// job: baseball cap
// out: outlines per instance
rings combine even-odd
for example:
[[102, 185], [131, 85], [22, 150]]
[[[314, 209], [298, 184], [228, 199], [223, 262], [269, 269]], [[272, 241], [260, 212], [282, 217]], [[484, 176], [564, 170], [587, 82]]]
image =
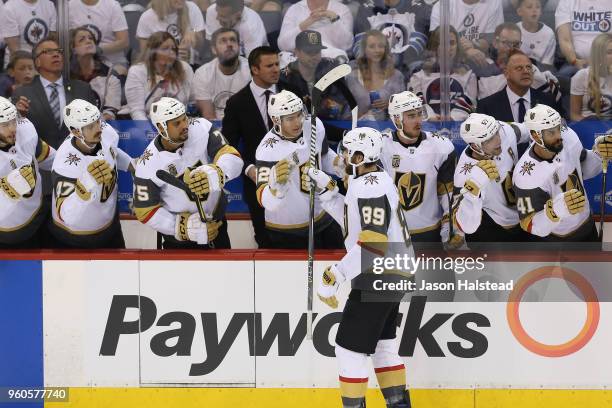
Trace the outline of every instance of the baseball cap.
[[296, 49], [307, 52], [313, 52], [328, 48], [322, 45], [321, 36], [319, 32], [311, 30], [304, 30], [298, 34], [295, 41]]

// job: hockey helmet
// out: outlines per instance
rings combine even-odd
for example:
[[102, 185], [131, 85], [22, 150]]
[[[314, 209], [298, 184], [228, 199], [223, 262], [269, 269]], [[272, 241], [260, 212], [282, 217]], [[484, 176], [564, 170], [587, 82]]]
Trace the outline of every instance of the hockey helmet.
[[500, 128], [499, 122], [493, 117], [488, 115], [477, 113], [471, 113], [465, 121], [460, 125], [460, 135], [465, 142], [474, 150], [478, 153], [484, 156], [488, 156], [482, 151], [482, 144], [496, 135]]
[[17, 118], [17, 111], [15, 107], [8, 98], [0, 97], [0, 123], [3, 123], [11, 121]]
[[[345, 149], [348, 157], [348, 161], [354, 168], [364, 164], [373, 163], [377, 162], [381, 156], [383, 145], [383, 141], [381, 133], [375, 129], [367, 127], [358, 127], [347, 132], [344, 136], [342, 142], [343, 149]], [[364, 157], [362, 162], [355, 164], [351, 161], [356, 152], [361, 152]]]
[[81, 99], [75, 99], [64, 107], [63, 115], [65, 124], [68, 129], [75, 129], [82, 133], [82, 128], [83, 128], [99, 120], [100, 118], [100, 113], [97, 107], [89, 102]]
[[[545, 147], [542, 135], [542, 131], [563, 125], [562, 119], [559, 113], [554, 109], [546, 105], [538, 104], [527, 111], [524, 120], [525, 125], [530, 132], [530, 134], [535, 143], [545, 148]], [[535, 139], [531, 133], [532, 130], [539, 136], [539, 141]]]
[[175, 143], [168, 137], [167, 124], [168, 121], [178, 118], [186, 113], [185, 105], [176, 99], [168, 97], [162, 97], [151, 105], [150, 112], [150, 119], [157, 129], [157, 125], [161, 125], [163, 132], [160, 132], [161, 137], [171, 143]]

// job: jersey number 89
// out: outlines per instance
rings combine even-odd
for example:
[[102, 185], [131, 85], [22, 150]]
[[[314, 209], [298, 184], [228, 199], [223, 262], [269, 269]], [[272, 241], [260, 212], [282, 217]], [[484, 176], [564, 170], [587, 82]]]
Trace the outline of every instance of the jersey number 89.
[[369, 225], [384, 226], [385, 222], [385, 209], [380, 207], [362, 206], [362, 220], [365, 225]]

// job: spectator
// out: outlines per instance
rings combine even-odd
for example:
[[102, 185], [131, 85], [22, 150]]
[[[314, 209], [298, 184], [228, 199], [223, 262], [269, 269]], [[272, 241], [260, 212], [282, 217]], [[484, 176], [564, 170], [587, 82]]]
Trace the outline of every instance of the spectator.
[[521, 49], [526, 55], [537, 63], [542, 65], [543, 69], [548, 70], [552, 69], [556, 45], [555, 35], [552, 29], [540, 21], [542, 11], [541, 4], [541, 0], [518, 0], [517, 14], [521, 17], [521, 21], [517, 25], [521, 31], [521, 36], [522, 42]]
[[54, 4], [48, 0], [9, 0], [6, 3], [0, 19], [0, 38], [4, 38], [10, 53], [20, 50], [31, 51], [34, 46], [44, 38], [56, 31], [56, 10]]
[[534, 68], [531, 61], [526, 54], [519, 50], [512, 50], [509, 56], [503, 72], [507, 85], [501, 90], [488, 97], [478, 101], [478, 112], [491, 116], [501, 121], [523, 123], [526, 111], [538, 104], [542, 104], [556, 108], [560, 108], [550, 95], [536, 89], [531, 88], [534, 81], [533, 72]]
[[282, 10], [282, 6], [283, 0], [251, 0], [247, 6], [257, 12], [279, 12]]
[[[413, 2], [405, 0], [376, 0], [368, 2], [362, 2], [358, 10], [354, 25], [355, 43], [359, 44], [359, 34], [371, 30], [379, 30], [389, 39], [392, 53], [398, 57], [403, 56], [404, 62], [408, 65], [418, 60], [425, 48], [429, 31], [429, 22], [432, 11], [432, 6], [424, 1]], [[399, 57], [396, 66], [400, 62]]]
[[190, 66], [185, 62], [177, 59], [178, 47], [177, 43], [173, 36], [166, 32], [158, 32], [151, 35], [146, 44], [144, 51], [145, 58], [142, 62], [130, 67], [125, 86], [125, 93], [132, 120], [147, 120], [149, 110], [152, 103], [165, 96], [177, 99], [186, 105], [190, 98], [190, 90], [193, 77], [193, 72]]
[[608, 33], [604, 33], [597, 36], [593, 42], [590, 55], [590, 66], [582, 69], [571, 78], [570, 115], [571, 120], [576, 121], [585, 119], [612, 120], [612, 34]]
[[244, 6], [244, 0], [217, 0], [215, 5], [208, 8], [206, 14], [206, 23], [207, 21], [206, 34], [208, 39], [212, 39], [212, 34], [220, 28], [234, 28], [239, 34], [241, 39], [240, 48], [240, 54], [245, 57], [249, 55], [251, 51], [257, 47], [268, 44], [266, 30], [263, 22], [260, 16], [256, 12], [249, 8]]
[[15, 90], [19, 86], [31, 83], [36, 73], [32, 58], [32, 53], [24, 51], [17, 51], [12, 54], [8, 65], [7, 66], [7, 73], [0, 75], [0, 96], [10, 98]]
[[[62, 77], [63, 65], [63, 51], [54, 37], [50, 37], [40, 41], [33, 49], [34, 65], [39, 74], [33, 78], [32, 83], [21, 86], [14, 91], [13, 98], [17, 109], [21, 115], [29, 119], [34, 125], [42, 140], [55, 149], [59, 147], [69, 132], [63, 122], [61, 113], [66, 105], [75, 99], [83, 99], [93, 104], [97, 103], [96, 97], [89, 84], [76, 80], [66, 80]], [[48, 196], [51, 192], [51, 182], [49, 172], [43, 171], [43, 194]]]
[[612, 24], [612, 14], [609, 0], [560, 0], [555, 13], [555, 23], [560, 49], [567, 62], [559, 71], [559, 75], [568, 78], [579, 70], [587, 66], [591, 44], [599, 33], [609, 31]]
[[384, 120], [388, 118], [388, 113], [387, 109], [389, 97], [393, 94], [398, 93], [405, 89], [404, 77], [401, 72], [394, 68], [393, 59], [387, 39], [381, 32], [372, 30], [365, 33], [361, 40], [363, 53], [359, 56], [355, 62], [351, 62], [353, 70], [347, 79], [347, 84], [357, 101], [359, 108], [359, 116], [365, 120]]
[[81, 26], [86, 26], [94, 35], [95, 44], [100, 48], [99, 55], [104, 63], [116, 71], [121, 75], [126, 75], [128, 62], [125, 56], [125, 51], [129, 48], [128, 27], [126, 19], [119, 3], [115, 0], [73, 0], [68, 3], [69, 7], [69, 15], [70, 19], [69, 26], [72, 31]]
[[334, 58], [340, 56], [346, 56], [346, 52], [353, 44], [353, 17], [349, 8], [345, 5], [336, 0], [302, 0], [289, 7], [284, 17], [278, 40], [278, 46], [283, 51], [291, 51], [295, 49], [295, 39], [299, 32], [306, 30], [318, 31], [322, 37], [322, 44], [328, 48], [321, 54], [325, 57]]
[[212, 49], [216, 58], [210, 62], [198, 68], [194, 75], [193, 86], [198, 107], [204, 118], [211, 120], [222, 119], [227, 100], [246, 85], [251, 78], [247, 59], [239, 55], [240, 34], [233, 28], [220, 28], [212, 34]]
[[[460, 43], [466, 58], [472, 65], [479, 66], [485, 66], [489, 46], [491, 43], [495, 28], [504, 21], [502, 5], [500, 0], [454, 0], [449, 2], [450, 9], [449, 14], [450, 18], [449, 23], [451, 26], [455, 27], [459, 35]], [[430, 30], [434, 31], [440, 26], [440, 1], [433, 6], [431, 17]]]
[[[483, 99], [503, 89], [506, 85], [506, 78], [502, 75], [510, 53], [520, 49], [522, 44], [520, 27], [513, 23], [504, 23], [496, 28], [493, 43], [493, 48], [491, 53], [493, 60], [487, 59], [487, 65], [484, 67], [475, 67], [474, 71], [479, 78], [478, 83], [478, 99]], [[550, 94], [557, 101], [561, 99], [561, 95], [557, 78], [549, 71], [542, 72], [535, 65], [533, 68], [533, 82], [532, 87], [539, 90]]]
[[450, 116], [452, 120], [459, 121], [465, 120], [470, 113], [474, 111], [477, 93], [477, 84], [475, 75], [466, 63], [463, 51], [457, 31], [452, 25], [449, 29], [450, 34], [449, 43], [450, 47], [446, 51], [440, 44], [440, 28], [431, 33], [422, 69], [411, 76], [408, 86], [408, 90], [423, 98], [428, 115], [428, 119], [432, 121], [442, 120], [441, 103], [440, 65], [439, 60], [441, 53], [447, 52], [447, 58], [451, 74], [449, 86], [450, 102]]
[[93, 32], [85, 26], [83, 26], [71, 31], [70, 46], [72, 53], [70, 64], [71, 66], [71, 79], [77, 79], [89, 83], [91, 87], [96, 94], [100, 103], [102, 114], [104, 120], [113, 120], [121, 106], [121, 84], [115, 73], [108, 67], [102, 63], [101, 57], [98, 53]]
[[252, 81], [229, 99], [226, 104], [225, 113], [222, 124], [222, 131], [232, 146], [241, 148], [241, 155], [245, 166], [243, 174], [243, 199], [248, 205], [255, 234], [255, 240], [260, 248], [267, 248], [270, 244], [265, 228], [264, 211], [257, 201], [256, 194], [256, 179], [255, 152], [262, 139], [272, 126], [267, 113], [267, 104], [269, 97], [283, 89], [287, 89], [286, 84], [279, 82], [280, 72], [278, 52], [269, 47], [263, 46], [255, 49], [249, 54], [248, 62], [252, 77]]
[[[190, 1], [182, 0], [152, 0], [150, 9], [145, 11], [141, 16], [138, 23], [136, 34], [139, 40], [141, 52], [144, 52], [147, 45], [147, 41], [152, 34], [160, 31], [169, 33], [175, 39], [178, 46], [178, 55], [180, 59], [187, 62], [196, 60], [196, 56], [192, 54], [194, 48], [201, 37], [205, 26], [202, 13], [196, 4]], [[142, 53], [142, 59], [147, 57]]]

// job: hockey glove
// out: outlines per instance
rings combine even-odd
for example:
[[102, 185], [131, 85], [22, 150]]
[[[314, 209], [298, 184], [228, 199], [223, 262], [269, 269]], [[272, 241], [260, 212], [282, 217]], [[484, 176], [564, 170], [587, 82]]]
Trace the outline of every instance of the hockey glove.
[[551, 200], [549, 199], [546, 204], [546, 215], [554, 222], [560, 221], [559, 220], [578, 213], [584, 210], [586, 204], [586, 200], [582, 192], [576, 189], [573, 189], [566, 192], [559, 193]]
[[175, 229], [175, 238], [180, 241], [192, 241], [201, 245], [205, 245], [212, 241], [217, 237], [219, 229], [223, 222], [219, 221], [211, 221], [204, 223], [200, 220], [199, 214], [196, 213], [192, 214], [185, 212], [177, 215]]
[[612, 135], [605, 135], [603, 136], [598, 136], [595, 140], [594, 144], [593, 149], [602, 159], [608, 160], [612, 160]]
[[27, 165], [17, 169], [12, 170], [7, 176], [0, 179], [0, 187], [11, 199], [18, 200], [23, 196], [31, 192], [35, 185], [35, 179], [32, 167], [33, 166]]
[[207, 174], [203, 172], [197, 170], [192, 170], [187, 168], [183, 175], [183, 180], [191, 192], [198, 197], [203, 198], [209, 194], [210, 190], [208, 178]]
[[270, 172], [269, 181], [269, 186], [274, 196], [279, 198], [283, 198], [289, 186], [288, 183], [289, 177], [292, 167], [290, 163], [287, 159], [283, 159], [276, 163], [272, 168]]
[[479, 160], [476, 167], [473, 167], [469, 178], [464, 185], [464, 190], [467, 191], [477, 197], [479, 197], [484, 187], [488, 184], [490, 180], [495, 180], [499, 179], [499, 174], [496, 166], [494, 160]]
[[322, 302], [334, 309], [338, 308], [338, 301], [335, 295], [340, 285], [344, 280], [344, 276], [340, 272], [335, 265], [329, 265], [322, 274], [322, 279], [317, 290], [317, 295]]
[[441, 230], [441, 240], [445, 250], [453, 250], [461, 248], [465, 243], [465, 236], [456, 229], [454, 229], [452, 237], [450, 234], [450, 226], [448, 221], [442, 223]]
[[332, 198], [338, 192], [338, 188], [336, 182], [328, 175], [324, 172], [320, 170], [309, 167], [304, 167], [302, 177], [307, 180], [307, 185], [310, 185], [310, 182], [313, 181], [315, 185], [315, 189], [322, 201], [327, 201]]
[[113, 170], [108, 162], [100, 159], [96, 159], [89, 164], [87, 168], [88, 173], [90, 174], [97, 184], [109, 183], [113, 177]]

